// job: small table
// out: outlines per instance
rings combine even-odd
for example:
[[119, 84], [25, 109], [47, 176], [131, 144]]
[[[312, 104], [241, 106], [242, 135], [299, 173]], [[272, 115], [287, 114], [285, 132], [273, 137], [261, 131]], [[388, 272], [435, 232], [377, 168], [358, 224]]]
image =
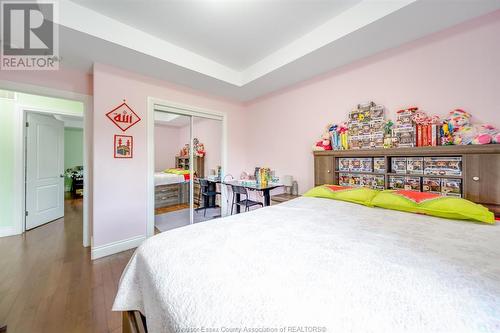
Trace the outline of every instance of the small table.
[[[248, 182], [236, 180], [231, 181], [226, 181], [222, 184], [229, 185], [240, 186], [250, 190], [261, 191], [264, 197], [264, 206], [270, 206], [271, 202], [270, 197], [270, 190], [284, 186], [282, 184], [270, 183], [269, 182], [266, 186], [262, 186], [262, 184], [258, 184], [254, 182]], [[236, 212], [240, 214], [240, 206], [236, 204]], [[236, 193], [236, 201], [240, 201], [240, 194]]]

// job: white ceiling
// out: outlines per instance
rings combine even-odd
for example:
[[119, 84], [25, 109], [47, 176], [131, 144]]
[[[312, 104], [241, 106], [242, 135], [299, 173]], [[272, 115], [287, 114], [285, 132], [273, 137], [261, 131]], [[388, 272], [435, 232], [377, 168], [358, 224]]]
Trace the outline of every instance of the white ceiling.
[[169, 42], [236, 70], [243, 70], [312, 30], [362, 0], [309, 0], [275, 0], [271, 1], [253, 0], [242, 1], [228, 0], [224, 1], [210, 0], [187, 1], [171, 0], [162, 1], [152, 0], [72, 0], [76, 3]]
[[74, 67], [90, 71], [94, 62], [107, 64], [238, 101], [249, 101], [253, 99], [360, 59], [449, 27], [500, 8], [500, 0], [463, 1], [433, 0], [308, 0], [185, 0], [142, 0], [64, 0], [60, 5], [60, 47], [63, 67]]

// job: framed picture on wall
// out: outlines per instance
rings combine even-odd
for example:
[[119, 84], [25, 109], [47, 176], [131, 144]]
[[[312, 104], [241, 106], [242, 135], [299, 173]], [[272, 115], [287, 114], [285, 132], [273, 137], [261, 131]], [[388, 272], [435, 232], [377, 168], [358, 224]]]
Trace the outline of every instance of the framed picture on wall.
[[114, 135], [114, 158], [132, 158], [133, 156], [133, 138], [132, 136], [122, 135]]

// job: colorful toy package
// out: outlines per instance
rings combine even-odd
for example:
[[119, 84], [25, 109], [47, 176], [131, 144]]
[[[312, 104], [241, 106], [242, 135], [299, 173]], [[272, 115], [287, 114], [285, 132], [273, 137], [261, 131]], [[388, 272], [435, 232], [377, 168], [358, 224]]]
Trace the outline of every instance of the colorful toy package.
[[441, 175], [462, 176], [462, 161], [461, 157], [424, 157], [424, 175]]

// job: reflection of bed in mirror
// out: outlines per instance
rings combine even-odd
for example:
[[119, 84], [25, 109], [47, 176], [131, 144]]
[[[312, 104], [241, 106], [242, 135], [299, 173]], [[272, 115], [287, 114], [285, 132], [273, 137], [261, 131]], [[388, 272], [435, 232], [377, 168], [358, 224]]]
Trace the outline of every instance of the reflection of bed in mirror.
[[188, 203], [189, 197], [189, 180], [186, 180], [184, 175], [160, 172], [155, 172], [154, 178], [155, 180], [155, 209], [167, 207], [169, 206]]

